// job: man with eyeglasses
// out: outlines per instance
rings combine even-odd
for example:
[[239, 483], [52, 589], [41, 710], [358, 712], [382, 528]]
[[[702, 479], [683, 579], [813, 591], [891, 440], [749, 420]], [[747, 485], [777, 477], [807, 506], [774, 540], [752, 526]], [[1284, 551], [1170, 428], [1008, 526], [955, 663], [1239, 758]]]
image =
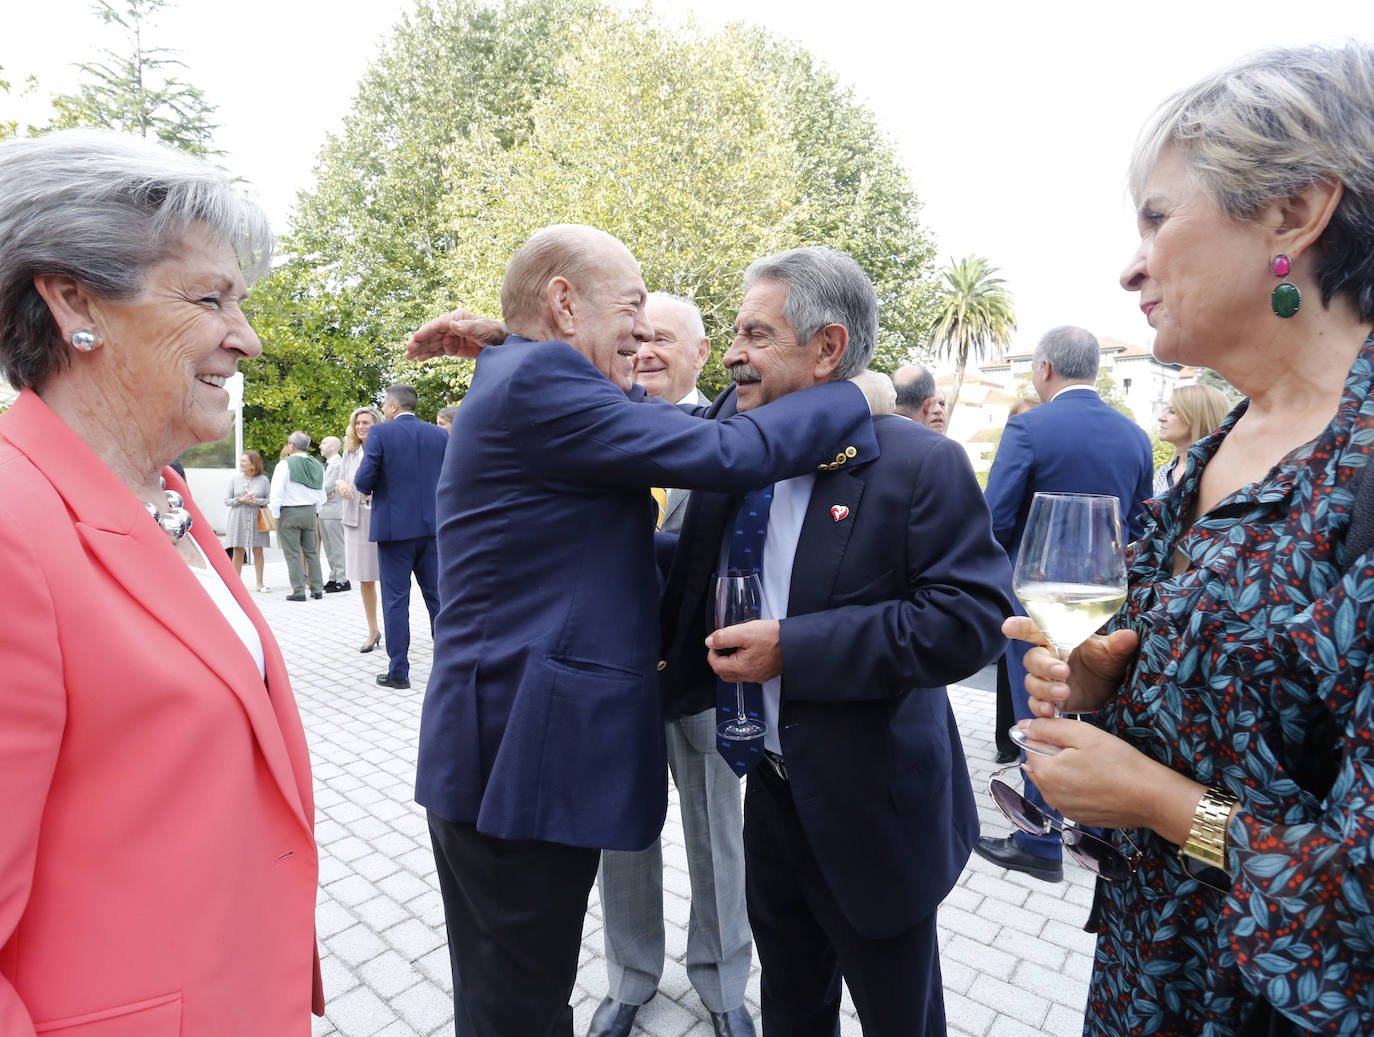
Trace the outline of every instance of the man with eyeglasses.
[[[776, 482], [761, 497], [694, 491], [664, 595], [664, 693], [669, 703], [708, 687], [733, 702], [734, 681], [757, 684], [765, 734], [750, 758], [727, 743], [721, 752], [749, 776], [745, 798], [745, 869], [748, 912], [762, 968], [763, 1033], [793, 1037], [837, 1034], [842, 978], [848, 985], [866, 1037], [932, 1037], [946, 1032], [936, 933], [936, 908], [958, 879], [978, 833], [977, 811], [945, 684], [964, 679], [1002, 651], [1001, 620], [1010, 610], [1010, 570], [963, 447], [919, 424], [889, 414], [873, 419], [881, 456], [838, 455], [812, 474]], [[869, 279], [851, 258], [828, 248], [800, 248], [768, 257], [750, 266], [733, 344], [723, 358], [734, 384], [712, 406], [718, 417], [745, 411], [866, 367], [877, 341], [877, 298]], [[761, 568], [764, 618], [711, 632], [706, 607], [713, 571], [725, 568], [752, 529]]]

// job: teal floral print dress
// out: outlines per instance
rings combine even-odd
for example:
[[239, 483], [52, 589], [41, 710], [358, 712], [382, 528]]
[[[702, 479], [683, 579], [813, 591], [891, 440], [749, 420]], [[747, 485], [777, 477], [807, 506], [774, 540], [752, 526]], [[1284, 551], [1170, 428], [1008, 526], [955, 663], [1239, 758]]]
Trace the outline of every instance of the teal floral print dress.
[[[1368, 340], [1348, 375], [1336, 418], [1316, 439], [1286, 456], [1262, 481], [1243, 487], [1188, 527], [1201, 471], [1247, 406], [1242, 402], [1216, 432], [1191, 447], [1186, 475], [1172, 491], [1145, 504], [1153, 523], [1131, 552], [1129, 600], [1110, 626], [1133, 628], [1142, 644], [1119, 694], [1100, 711], [1102, 726], [1152, 758], [1208, 786], [1222, 786], [1240, 798], [1240, 808], [1228, 831], [1232, 889], [1222, 893], [1189, 876], [1177, 858], [1177, 847], [1146, 829], [1123, 829], [1145, 857], [1132, 880], [1099, 884], [1089, 927], [1098, 937], [1085, 1034], [1232, 1037], [1265, 1001], [1299, 1032], [1374, 1036], [1374, 660], [1374, 550], [1357, 560], [1343, 557], [1356, 486], [1374, 444], [1374, 340]], [[1184, 573], [1173, 575], [1175, 548], [1189, 560]]]

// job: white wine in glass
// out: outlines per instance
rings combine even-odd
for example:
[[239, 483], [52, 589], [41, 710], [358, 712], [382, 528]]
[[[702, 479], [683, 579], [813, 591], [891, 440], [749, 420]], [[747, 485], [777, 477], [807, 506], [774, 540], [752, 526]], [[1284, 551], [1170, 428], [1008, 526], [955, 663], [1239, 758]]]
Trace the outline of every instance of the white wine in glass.
[[[1118, 498], [1109, 495], [1036, 493], [1032, 500], [1013, 575], [1013, 589], [1028, 614], [1044, 634], [1059, 657], [1063, 660], [1121, 607], [1127, 592], [1122, 529]], [[1009, 732], [1013, 741], [1025, 750], [1053, 756], [1057, 749], [1029, 739], [1017, 726]]]

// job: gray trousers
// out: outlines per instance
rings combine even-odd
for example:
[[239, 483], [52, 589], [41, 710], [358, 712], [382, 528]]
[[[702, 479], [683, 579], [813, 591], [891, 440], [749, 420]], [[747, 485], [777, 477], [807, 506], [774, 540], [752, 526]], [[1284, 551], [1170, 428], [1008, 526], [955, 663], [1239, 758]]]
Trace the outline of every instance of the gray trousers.
[[331, 516], [328, 507], [320, 513], [319, 520], [320, 535], [329, 570], [329, 581], [340, 584], [346, 582], [348, 578], [346, 573], [344, 535], [342, 521], [336, 510]]
[[[708, 1011], [720, 1013], [742, 1006], [752, 958], [752, 943], [745, 900], [740, 782], [715, 749], [715, 710], [710, 710], [666, 724], [668, 762], [679, 794], [691, 892], [686, 962], [688, 977]], [[658, 842], [641, 852], [603, 851], [598, 881], [601, 900], [610, 997], [624, 1004], [644, 1004], [656, 993], [663, 971], [665, 952], [662, 852]]]
[[323, 587], [316, 531], [316, 511], [312, 505], [282, 507], [278, 523], [278, 542], [284, 556], [293, 594], [304, 593], [307, 577], [311, 591], [322, 591]]

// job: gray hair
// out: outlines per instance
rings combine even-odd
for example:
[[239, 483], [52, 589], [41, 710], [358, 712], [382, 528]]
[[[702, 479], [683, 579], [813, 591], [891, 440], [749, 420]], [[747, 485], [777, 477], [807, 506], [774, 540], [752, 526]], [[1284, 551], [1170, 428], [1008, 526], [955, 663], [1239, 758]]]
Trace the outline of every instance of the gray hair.
[[872, 283], [857, 262], [842, 252], [823, 246], [810, 246], [777, 253], [754, 261], [745, 272], [744, 279], [746, 289], [765, 279], [778, 282], [789, 288], [782, 312], [796, 336], [799, 345], [803, 345], [827, 325], [836, 324], [845, 327], [849, 337], [848, 346], [833, 375], [836, 381], [850, 378], [868, 367], [877, 346], [878, 302]]
[[1057, 377], [1072, 381], [1094, 381], [1097, 375], [1100, 359], [1100, 346], [1094, 335], [1085, 329], [1073, 326], [1060, 326], [1051, 329], [1041, 338], [1034, 351], [1034, 362], [1048, 361], [1052, 366]]
[[[906, 408], [912, 411], [919, 411], [926, 401], [934, 397], [936, 389], [934, 377], [928, 368], [918, 365], [911, 365], [895, 371], [892, 378], [896, 394], [896, 406], [900, 409]], [[909, 370], [920, 371], [917, 376], [909, 380], [898, 382], [896, 377]]]
[[405, 383], [395, 383], [388, 387], [383, 398], [395, 402], [400, 409], [405, 412], [413, 413], [417, 410], [418, 402], [418, 392], [412, 385]]
[[54, 319], [32, 282], [38, 274], [67, 276], [104, 298], [129, 299], [140, 293], [148, 269], [168, 256], [191, 225], [202, 225], [211, 236], [233, 248], [248, 283], [257, 280], [270, 266], [273, 235], [260, 207], [237, 194], [227, 175], [206, 161], [127, 135], [97, 130], [67, 130], [0, 143], [0, 311], [0, 366], [15, 388], [38, 386], [71, 362]]
[[689, 330], [694, 338], [702, 338], [706, 337], [704, 324], [700, 310], [695, 301], [684, 296], [658, 291], [648, 294], [648, 302], [666, 302], [676, 304], [684, 308], [688, 314]]
[[1340, 47], [1316, 46], [1272, 49], [1250, 55], [1168, 99], [1144, 126], [1132, 156], [1129, 185], [1138, 204], [1151, 170], [1167, 146], [1179, 148], [1199, 189], [1224, 213], [1240, 222], [1254, 218], [1270, 203], [1293, 196], [1315, 183], [1339, 182], [1344, 191], [1328, 225], [1316, 244], [1318, 276], [1324, 306], [1338, 293], [1347, 293], [1362, 322], [1374, 321], [1374, 44], [1351, 41]]
[[295, 449], [303, 452], [308, 451], [311, 444], [311, 437], [303, 431], [298, 430], [290, 433], [288, 437], [288, 443]]

